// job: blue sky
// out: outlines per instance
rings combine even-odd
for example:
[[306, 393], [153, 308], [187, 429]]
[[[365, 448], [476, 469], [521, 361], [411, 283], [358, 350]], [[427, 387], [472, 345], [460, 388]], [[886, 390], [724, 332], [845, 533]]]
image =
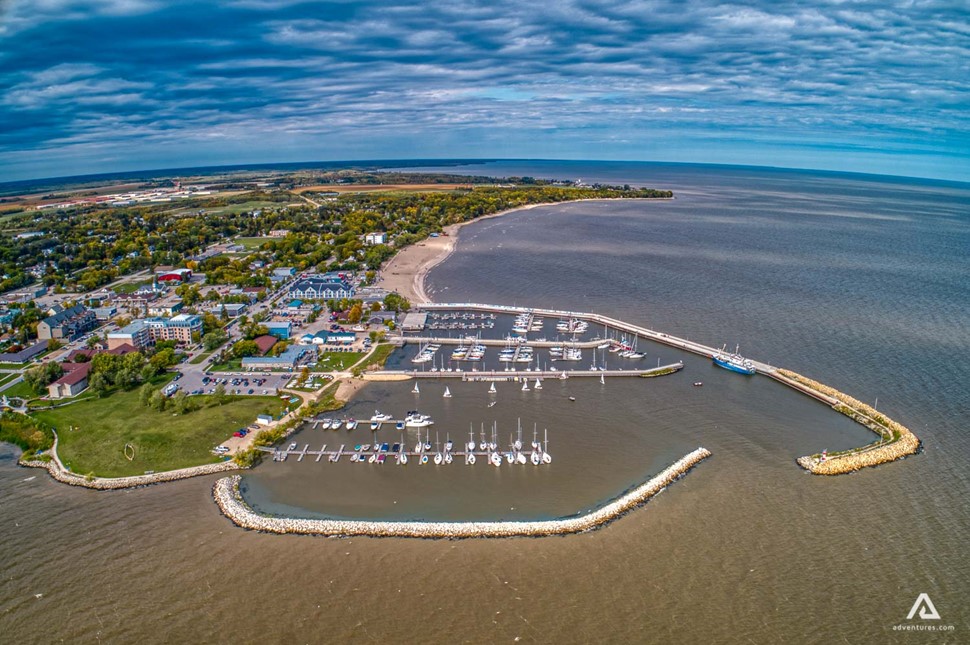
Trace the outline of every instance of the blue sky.
[[769, 1], [734, 4], [705, 1], [577, 1], [303, 2], [292, 0], [225, 0], [215, 3], [168, 0], [0, 0], [0, 181], [121, 170], [225, 164], [342, 159], [488, 157], [659, 160], [801, 167], [970, 180], [970, 23], [966, 1], [846, 2], [835, 0]]

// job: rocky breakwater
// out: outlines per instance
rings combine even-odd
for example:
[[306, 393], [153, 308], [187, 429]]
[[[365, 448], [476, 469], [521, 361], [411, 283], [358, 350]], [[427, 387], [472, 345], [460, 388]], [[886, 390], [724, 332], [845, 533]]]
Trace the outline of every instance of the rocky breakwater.
[[243, 499], [239, 490], [240, 476], [236, 475], [219, 479], [213, 486], [213, 496], [220, 509], [233, 522], [242, 528], [271, 533], [334, 536], [408, 537], [427, 538], [516, 537], [535, 537], [583, 532], [603, 526], [642, 504], [689, 471], [695, 465], [712, 454], [704, 448], [698, 448], [669, 466], [649, 480], [635, 487], [623, 495], [593, 511], [579, 517], [554, 520], [529, 521], [459, 522], [334, 520], [266, 517], [253, 511]]
[[231, 460], [176, 470], [133, 476], [114, 478], [106, 478], [80, 475], [67, 469], [57, 456], [57, 435], [55, 431], [53, 446], [47, 454], [49, 460], [40, 459], [20, 460], [20, 466], [45, 468], [55, 480], [69, 485], [99, 490], [112, 490], [133, 488], [194, 477], [236, 470], [240, 467]]
[[797, 463], [814, 474], [825, 475], [843, 474], [897, 460], [917, 452], [921, 442], [908, 428], [884, 415], [868, 405], [835, 389], [791, 371], [778, 369], [778, 374], [800, 385], [811, 389], [836, 401], [833, 408], [876, 433], [881, 438], [878, 442], [855, 449], [826, 455], [819, 454], [799, 457]]

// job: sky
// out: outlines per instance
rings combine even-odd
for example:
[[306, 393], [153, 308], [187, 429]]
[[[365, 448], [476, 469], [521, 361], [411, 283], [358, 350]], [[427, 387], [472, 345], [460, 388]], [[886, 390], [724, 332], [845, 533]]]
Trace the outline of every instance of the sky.
[[295, 0], [0, 0], [0, 181], [142, 169], [323, 160], [435, 158], [531, 158], [677, 161], [827, 169], [970, 181], [970, 5], [965, 1], [760, 0], [735, 4], [702, 0], [552, 1], [461, 0], [304, 2]]

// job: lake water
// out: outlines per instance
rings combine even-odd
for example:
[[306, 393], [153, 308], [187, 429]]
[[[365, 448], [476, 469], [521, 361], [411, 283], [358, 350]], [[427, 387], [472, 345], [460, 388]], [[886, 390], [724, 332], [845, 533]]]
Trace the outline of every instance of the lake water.
[[[132, 491], [100, 493], [56, 485], [43, 472], [16, 468], [14, 449], [0, 448], [0, 634], [19, 641], [329, 641], [356, 638], [395, 642], [436, 641], [793, 642], [925, 640], [928, 635], [894, 633], [920, 592], [928, 593], [958, 642], [970, 628], [967, 494], [970, 327], [970, 186], [817, 173], [652, 164], [508, 162], [460, 168], [458, 172], [567, 178], [671, 188], [675, 201], [589, 202], [534, 209], [464, 228], [457, 252], [430, 274], [429, 287], [436, 301], [481, 301], [594, 311], [712, 345], [737, 344], [752, 357], [813, 376], [877, 406], [918, 433], [926, 451], [903, 461], [835, 479], [808, 476], [792, 462], [800, 454], [861, 444], [869, 435], [839, 415], [764, 378], [733, 375], [701, 359], [640, 341], [648, 362], [684, 360], [684, 371], [658, 379], [568, 380], [526, 394], [504, 383], [492, 409], [483, 383], [450, 383], [454, 398], [440, 398], [441, 383], [423, 383], [416, 399], [410, 384], [370, 386], [341, 414], [366, 419], [377, 409], [398, 413], [417, 407], [437, 420], [432, 430], [461, 442], [471, 426], [496, 423], [506, 439], [520, 418], [526, 434], [548, 427], [553, 464], [548, 467], [374, 466], [349, 463], [265, 463], [246, 476], [246, 497], [263, 510], [310, 516], [464, 518], [555, 517], [580, 512], [643, 479], [700, 444], [714, 456], [644, 507], [600, 531], [566, 538], [466, 541], [346, 540], [264, 535], [238, 530], [218, 513], [205, 478]], [[361, 442], [371, 433], [362, 427], [352, 433], [306, 430], [295, 439], [303, 443]]]

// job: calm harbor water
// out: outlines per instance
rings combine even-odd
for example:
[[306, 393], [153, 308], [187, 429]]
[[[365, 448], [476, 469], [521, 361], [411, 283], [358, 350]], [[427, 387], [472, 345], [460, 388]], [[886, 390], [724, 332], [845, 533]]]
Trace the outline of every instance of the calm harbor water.
[[[655, 379], [548, 381], [541, 392], [520, 393], [513, 384], [499, 384], [498, 405], [488, 409], [484, 383], [450, 383], [454, 398], [441, 399], [442, 384], [428, 382], [416, 399], [408, 384], [367, 387], [342, 415], [368, 419], [375, 409], [398, 414], [415, 407], [434, 416], [441, 439], [467, 440], [468, 425], [497, 423], [506, 440], [520, 417], [528, 441], [533, 427], [548, 428], [554, 463], [547, 468], [390, 466], [304, 462], [265, 463], [246, 476], [246, 497], [263, 510], [309, 516], [462, 518], [553, 517], [580, 512], [643, 479], [699, 444], [715, 455], [650, 503], [601, 531], [567, 538], [469, 541], [343, 540], [261, 535], [236, 529], [217, 513], [205, 478], [116, 494], [74, 490], [14, 465], [15, 450], [0, 447], [0, 632], [11, 642], [86, 641], [330, 641], [354, 638], [407, 642], [448, 641], [795, 642], [927, 640], [928, 635], [895, 633], [919, 592], [929, 593], [957, 642], [970, 630], [967, 494], [970, 327], [968, 186], [811, 173], [664, 165], [521, 162], [460, 169], [485, 174], [563, 177], [672, 188], [678, 199], [667, 202], [591, 202], [536, 209], [472, 225], [462, 232], [458, 252], [431, 273], [429, 285], [437, 301], [470, 300], [591, 310], [714, 345], [739, 343], [748, 355], [810, 375], [873, 403], [917, 432], [927, 448], [921, 456], [849, 476], [824, 479], [803, 474], [792, 458], [818, 449], [847, 447], [869, 440], [863, 430], [821, 406], [761, 377], [746, 378], [713, 368], [708, 361], [642, 342], [647, 364], [683, 359], [683, 372]], [[295, 440], [312, 444], [369, 441], [369, 429], [352, 433], [306, 430]]]

